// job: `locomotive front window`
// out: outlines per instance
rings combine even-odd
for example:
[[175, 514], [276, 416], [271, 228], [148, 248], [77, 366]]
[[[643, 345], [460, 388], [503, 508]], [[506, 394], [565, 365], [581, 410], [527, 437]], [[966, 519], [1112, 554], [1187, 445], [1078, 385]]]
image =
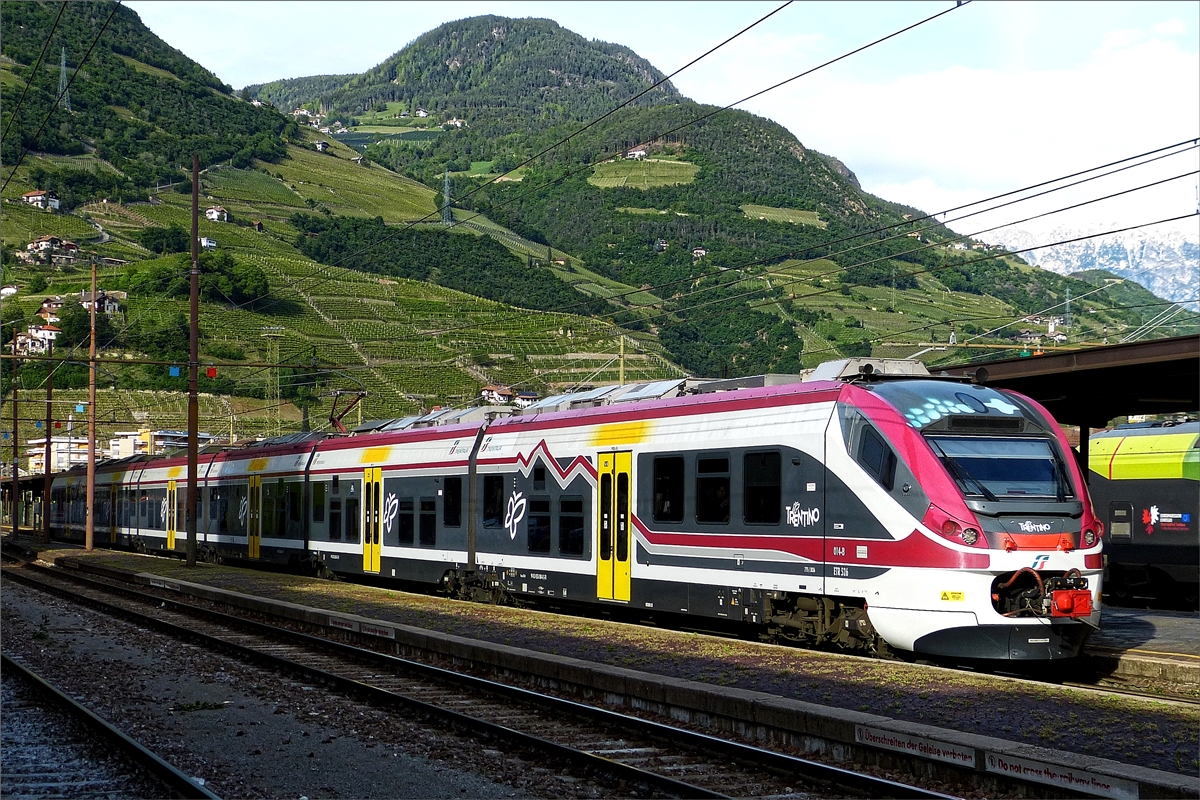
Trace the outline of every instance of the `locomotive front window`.
[[1073, 495], [1063, 464], [1047, 439], [950, 436], [928, 436], [928, 441], [964, 494], [984, 497], [989, 500], [1037, 498], [1052, 498], [1063, 500]]
[[889, 491], [893, 489], [896, 469], [896, 456], [876, 431], [868, 426], [864, 426], [862, 432], [858, 452], [858, 461], [863, 467], [879, 484]]

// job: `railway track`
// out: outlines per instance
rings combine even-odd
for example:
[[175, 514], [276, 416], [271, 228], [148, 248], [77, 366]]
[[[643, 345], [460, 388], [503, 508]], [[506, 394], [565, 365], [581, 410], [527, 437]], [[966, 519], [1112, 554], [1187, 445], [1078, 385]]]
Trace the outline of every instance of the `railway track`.
[[399, 709], [507, 747], [535, 752], [582, 774], [601, 777], [609, 784], [659, 796], [682, 797], [792, 796], [947, 797], [939, 793], [539, 693], [218, 612], [89, 577], [39, 568], [5, 570], [5, 576], [178, 638], [186, 638], [253, 662], [264, 664], [300, 680], [321, 685], [380, 706]]
[[3, 655], [3, 724], [0, 735], [0, 771], [3, 775], [3, 796], [7, 799], [58, 797], [84, 798], [143, 797], [220, 798], [71, 698], [15, 660]]

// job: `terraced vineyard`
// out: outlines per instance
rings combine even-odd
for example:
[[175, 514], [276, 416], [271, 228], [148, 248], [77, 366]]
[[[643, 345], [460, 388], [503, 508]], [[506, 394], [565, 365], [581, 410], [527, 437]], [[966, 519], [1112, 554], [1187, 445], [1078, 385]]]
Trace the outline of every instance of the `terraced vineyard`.
[[52, 235], [82, 243], [83, 241], [98, 235], [97, 231], [84, 220], [76, 216], [56, 213], [40, 210], [17, 199], [9, 200], [7, 196], [3, 204], [3, 225], [0, 235], [4, 244], [16, 248], [22, 248], [31, 241], [41, 236]]
[[699, 169], [697, 165], [685, 162], [654, 159], [635, 160], [631, 159], [623, 159], [599, 164], [594, 169], [593, 175], [588, 178], [588, 183], [601, 188], [625, 187], [639, 189], [691, 183]]
[[822, 229], [826, 227], [826, 223], [820, 219], [816, 212], [748, 204], [739, 207], [747, 218], [775, 222], [785, 222], [795, 224], [813, 225]]

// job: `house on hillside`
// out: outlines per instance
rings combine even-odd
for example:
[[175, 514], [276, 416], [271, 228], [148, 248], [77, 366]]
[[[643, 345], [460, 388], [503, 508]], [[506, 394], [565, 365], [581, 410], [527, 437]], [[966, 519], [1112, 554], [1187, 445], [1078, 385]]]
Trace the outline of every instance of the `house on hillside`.
[[[109, 315], [116, 314], [119, 310], [119, 304], [117, 298], [101, 289], [97, 291], [97, 312]], [[81, 300], [81, 304], [84, 309], [90, 311], [92, 304], [92, 299], [91, 292], [87, 290], [83, 290], [79, 293]]]
[[[17, 354], [47, 354], [50, 346], [56, 339], [61, 330], [53, 325], [31, 325], [24, 336], [23, 345], [26, 351]], [[22, 346], [19, 341], [22, 335], [18, 334], [16, 342], [18, 347]]]
[[327, 135], [332, 135], [332, 129], [327, 126], [323, 126], [318, 129], [319, 133]]
[[1040, 331], [1022, 328], [1014, 338], [1019, 342], [1029, 344], [1035, 344], [1040, 343], [1043, 335]]
[[225, 208], [218, 206], [209, 207], [205, 212], [205, 216], [207, 220], [217, 222], [228, 222], [228, 214]]
[[253, 221], [250, 226], [254, 230], [257, 232], [263, 232], [265, 229], [263, 223], [260, 221]]
[[424, 109], [418, 109], [416, 112], [416, 116], [419, 118], [427, 118], [430, 114]]
[[261, 107], [264, 105], [262, 101], [258, 99], [252, 99], [251, 104], [255, 107]]
[[59, 313], [66, 303], [65, 299], [61, 296], [56, 295], [43, 301], [36, 315], [42, 319], [47, 323], [51, 323], [59, 321]]
[[528, 391], [519, 391], [512, 402], [519, 408], [526, 408], [538, 401], [539, 397], [538, 392]]
[[701, 247], [697, 247], [692, 249], [691, 253], [693, 258], [697, 259], [705, 257], [709, 253], [706, 249]]
[[45, 235], [31, 242], [26, 246], [26, 250], [31, 253], [41, 254], [55, 252], [62, 244], [63, 239], [49, 235]]
[[626, 159], [643, 160], [647, 155], [647, 150], [639, 148], [628, 151], [625, 156]]
[[666, 239], [657, 239], [654, 245], [654, 250], [657, 252], [662, 252], [668, 249], [669, 244]]
[[47, 210], [56, 211], [60, 209], [60, 200], [55, 192], [46, 190], [36, 190], [22, 194], [22, 200], [26, 203], [43, 210]]
[[364, 164], [364, 156], [356, 156], [351, 159], [353, 163], [360, 165], [360, 166]]
[[453, 126], [458, 129], [463, 128], [466, 124], [464, 120], [457, 118], [452, 118], [444, 123], [444, 125], [449, 126]]
[[79, 254], [79, 247], [76, 243], [69, 241], [63, 241], [57, 251], [51, 254], [51, 263], [57, 265], [64, 265], [73, 264], [77, 261]]
[[201, 237], [199, 240], [200, 247], [204, 249], [217, 249], [217, 244], [216, 240], [208, 237]]
[[515, 398], [515, 393], [510, 388], [496, 385], [489, 385], [481, 388], [481, 396], [488, 404], [506, 404], [512, 402]]
[[322, 140], [316, 140], [315, 145], [316, 149], [320, 152], [325, 152], [329, 145], [328, 141]]

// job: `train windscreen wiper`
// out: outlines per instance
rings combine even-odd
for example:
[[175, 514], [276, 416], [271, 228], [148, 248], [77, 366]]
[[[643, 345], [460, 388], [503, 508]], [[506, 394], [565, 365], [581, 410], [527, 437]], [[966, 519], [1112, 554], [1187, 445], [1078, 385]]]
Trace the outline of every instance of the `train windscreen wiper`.
[[940, 455], [943, 462], [948, 467], [959, 484], [965, 488], [968, 484], [973, 484], [988, 501], [997, 502], [998, 498], [979, 480], [947, 454], [937, 441], [933, 439], [927, 439]]

